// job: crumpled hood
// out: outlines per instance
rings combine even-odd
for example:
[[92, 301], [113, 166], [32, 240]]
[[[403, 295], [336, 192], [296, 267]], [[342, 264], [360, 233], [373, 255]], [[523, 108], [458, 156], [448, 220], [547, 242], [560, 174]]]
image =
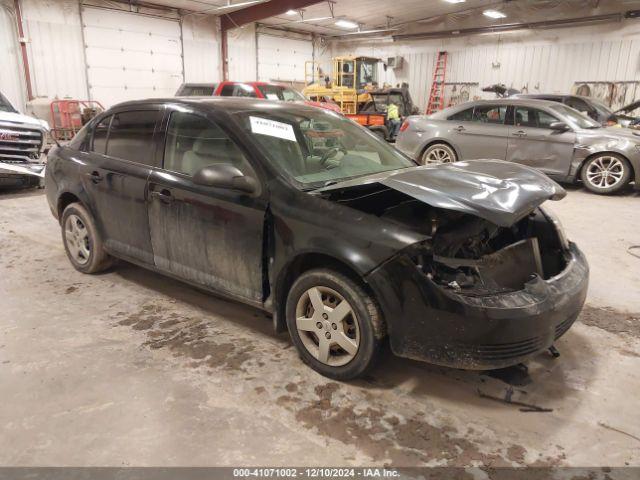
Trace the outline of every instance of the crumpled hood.
[[498, 160], [473, 160], [440, 165], [415, 167], [384, 172], [337, 183], [318, 190], [318, 192], [357, 188], [363, 185], [377, 183], [401, 192], [434, 207], [467, 213], [487, 220], [499, 226], [509, 227], [525, 216], [546, 200], [558, 200], [564, 198], [566, 192], [562, 187], [542, 173], [534, 169], [514, 163]]

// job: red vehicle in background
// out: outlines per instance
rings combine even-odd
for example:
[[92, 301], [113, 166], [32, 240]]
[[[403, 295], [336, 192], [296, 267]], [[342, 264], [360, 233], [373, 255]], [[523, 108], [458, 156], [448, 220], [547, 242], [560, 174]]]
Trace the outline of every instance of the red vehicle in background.
[[218, 84], [182, 84], [175, 96], [222, 96], [245, 97], [257, 98], [280, 101], [300, 102], [305, 104], [330, 110], [341, 114], [339, 106], [333, 102], [323, 102], [311, 101], [306, 98], [299, 92], [288, 86], [266, 82], [245, 82], [225, 81]]

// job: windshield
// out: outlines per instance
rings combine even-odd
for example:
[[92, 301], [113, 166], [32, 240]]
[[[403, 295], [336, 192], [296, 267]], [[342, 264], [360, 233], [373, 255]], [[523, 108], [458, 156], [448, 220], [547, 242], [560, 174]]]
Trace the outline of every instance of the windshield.
[[0, 92], [0, 111], [15, 113], [17, 113], [17, 111], [6, 98]]
[[558, 113], [576, 127], [584, 129], [589, 129], [600, 128], [603, 126], [601, 124], [593, 120], [589, 117], [583, 114], [572, 108], [566, 106], [562, 104], [558, 104], [550, 107], [553, 111]]
[[598, 111], [600, 115], [606, 117], [610, 116], [613, 112], [610, 108], [610, 107], [603, 103], [598, 99], [592, 98], [588, 100], [593, 104], [594, 108]]
[[302, 94], [291, 88], [282, 86], [274, 85], [260, 85], [257, 87], [262, 94], [266, 99], [274, 100], [287, 101], [306, 101], [306, 98]]
[[385, 171], [415, 166], [413, 162], [368, 131], [345, 117], [328, 111], [318, 109], [298, 114], [287, 112], [272, 112], [261, 111], [236, 113], [236, 117], [246, 132], [256, 140], [271, 163], [300, 187], [304, 189], [320, 188], [326, 184], [361, 176]]

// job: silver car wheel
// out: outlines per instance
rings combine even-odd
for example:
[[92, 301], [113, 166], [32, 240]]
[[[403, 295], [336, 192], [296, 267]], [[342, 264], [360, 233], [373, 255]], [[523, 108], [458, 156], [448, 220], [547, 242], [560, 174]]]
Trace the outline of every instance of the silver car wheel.
[[427, 149], [424, 153], [422, 157], [422, 164], [426, 165], [433, 164], [451, 163], [456, 161], [455, 154], [448, 146], [444, 145], [433, 145]]
[[342, 366], [347, 364], [356, 356], [360, 342], [360, 331], [354, 309], [344, 297], [336, 291], [330, 288], [322, 286], [317, 286], [309, 289], [301, 295], [296, 306], [296, 326], [299, 337], [307, 351], [320, 362], [330, 366]]
[[83, 265], [89, 261], [90, 255], [90, 249], [89, 232], [79, 216], [72, 214], [67, 217], [65, 224], [65, 240], [68, 251], [73, 258], [78, 264]]
[[612, 187], [621, 182], [625, 173], [625, 166], [621, 160], [612, 156], [601, 156], [591, 163], [588, 167], [586, 175], [587, 181], [594, 187], [600, 189], [604, 189]]

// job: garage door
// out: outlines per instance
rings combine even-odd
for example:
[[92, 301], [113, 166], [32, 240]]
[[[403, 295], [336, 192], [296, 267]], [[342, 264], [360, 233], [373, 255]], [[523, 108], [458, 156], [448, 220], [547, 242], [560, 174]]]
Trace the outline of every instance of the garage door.
[[155, 97], [173, 96], [183, 80], [181, 33], [179, 22], [175, 20], [152, 17], [140, 14], [88, 7], [83, 7], [82, 13], [84, 38], [86, 47], [87, 74], [91, 99], [102, 102], [107, 107], [119, 102], [128, 100]]
[[305, 61], [312, 61], [313, 57], [313, 45], [311, 40], [304, 40], [288, 38], [276, 36], [270, 34], [258, 33], [258, 50], [257, 54], [258, 62], [258, 81], [275, 81], [304, 82], [304, 72]]

